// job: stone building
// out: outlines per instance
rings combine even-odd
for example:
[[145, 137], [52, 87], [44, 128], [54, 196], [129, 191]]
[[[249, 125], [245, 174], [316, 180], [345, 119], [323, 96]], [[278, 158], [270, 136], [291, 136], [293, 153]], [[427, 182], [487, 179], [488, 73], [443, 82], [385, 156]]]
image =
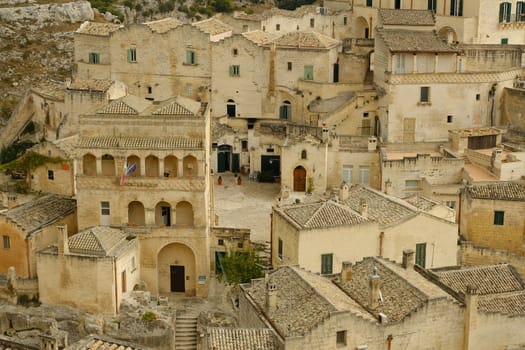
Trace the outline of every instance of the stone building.
[[0, 213], [0, 230], [2, 237], [2, 254], [0, 254], [0, 273], [6, 275], [10, 266], [15, 268], [17, 276], [23, 278], [34, 278], [38, 277], [36, 256], [37, 252], [56, 242], [58, 233], [55, 225], [61, 223], [68, 224], [68, 234], [76, 233], [76, 220], [77, 204], [75, 200], [63, 195], [49, 194]]
[[[273, 266], [296, 264], [310, 271], [323, 274], [337, 273], [342, 263], [346, 261], [354, 262], [370, 255], [377, 255], [400, 262], [403, 250], [410, 249], [416, 251], [416, 263], [423, 267], [434, 267], [455, 265], [457, 261], [457, 226], [452, 212], [447, 219], [429, 213], [432, 207], [440, 207], [437, 203], [425, 201], [425, 210], [416, 208], [409, 203], [357, 184], [349, 188], [345, 183], [339, 192], [338, 203], [331, 200], [277, 206], [273, 206], [271, 241]], [[424, 199], [420, 199], [416, 204], [421, 207]]]
[[245, 328], [224, 328], [208, 327], [202, 335], [204, 340], [200, 348], [203, 350], [275, 350], [279, 349], [273, 333], [268, 329], [261, 329], [253, 328], [249, 329]]
[[206, 296], [210, 270], [209, 241], [210, 218], [212, 214], [212, 200], [210, 194], [210, 171], [209, 167], [210, 139], [210, 125], [209, 110], [206, 103], [200, 103], [180, 96], [161, 102], [154, 102], [131, 95], [113, 101], [93, 113], [80, 116], [79, 140], [77, 145], [76, 170], [77, 199], [79, 204], [78, 223], [81, 230], [96, 225], [122, 227], [140, 240], [140, 250], [142, 278], [151, 292], [156, 293], [183, 292], [189, 295]]

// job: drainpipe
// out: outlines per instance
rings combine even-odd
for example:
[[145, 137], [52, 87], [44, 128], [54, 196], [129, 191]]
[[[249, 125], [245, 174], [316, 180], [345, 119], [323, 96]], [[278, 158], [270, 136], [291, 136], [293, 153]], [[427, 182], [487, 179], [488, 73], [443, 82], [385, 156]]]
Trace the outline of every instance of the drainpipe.
[[387, 340], [388, 350], [391, 350], [391, 347], [392, 343], [391, 345], [393, 338], [394, 337], [390, 334], [389, 336], [388, 334]]
[[115, 289], [114, 288], [115, 296], [115, 311], [117, 315], [118, 313], [118, 285], [117, 274], [116, 257], [113, 258], [114, 271]]

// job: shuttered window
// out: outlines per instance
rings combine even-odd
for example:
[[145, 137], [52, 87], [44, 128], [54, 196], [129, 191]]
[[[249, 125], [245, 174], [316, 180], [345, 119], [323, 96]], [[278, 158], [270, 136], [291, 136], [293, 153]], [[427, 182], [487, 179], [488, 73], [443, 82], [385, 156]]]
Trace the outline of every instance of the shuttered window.
[[450, 15], [453, 16], [462, 16], [463, 14], [463, 0], [451, 0]]
[[507, 23], [511, 21], [511, 10], [512, 4], [509, 2], [504, 2], [500, 4], [499, 13], [499, 22], [502, 23]]
[[238, 65], [230, 65], [229, 70], [229, 75], [233, 77], [239, 77], [240, 75], [240, 66]]
[[195, 51], [189, 50], [187, 50], [186, 53], [186, 64], [191, 65], [195, 65], [196, 63], [196, 56]]
[[329, 253], [331, 254], [322, 254], [321, 257], [321, 274], [332, 274], [333, 268], [332, 270], [333, 262], [333, 254]]
[[127, 50], [127, 56], [128, 62], [133, 63], [137, 62], [137, 53], [136, 48], [131, 48]]
[[307, 80], [312, 80], [314, 79], [313, 70], [313, 66], [311, 65], [307, 65], [305, 66], [304, 67], [304, 79]]
[[437, 0], [428, 0], [428, 5], [427, 9], [433, 11], [434, 13], [436, 12], [437, 4]]
[[525, 23], [525, 1], [518, 1], [516, 5], [516, 21], [520, 22], [524, 21]]
[[419, 243], [421, 244], [416, 244], [416, 252], [415, 263], [420, 266], [420, 267], [425, 268], [426, 260], [426, 243]]

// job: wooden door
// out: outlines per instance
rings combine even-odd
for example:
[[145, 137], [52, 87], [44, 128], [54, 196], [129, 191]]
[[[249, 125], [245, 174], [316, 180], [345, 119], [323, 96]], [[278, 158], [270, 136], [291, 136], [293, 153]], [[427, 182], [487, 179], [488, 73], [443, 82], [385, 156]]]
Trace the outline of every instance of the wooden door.
[[294, 179], [293, 190], [299, 192], [305, 192], [306, 190], [306, 170], [301, 166], [299, 166], [294, 169]]
[[170, 283], [171, 289], [170, 287], [171, 292], [185, 292], [185, 270], [184, 266], [175, 265], [171, 265], [170, 268]]

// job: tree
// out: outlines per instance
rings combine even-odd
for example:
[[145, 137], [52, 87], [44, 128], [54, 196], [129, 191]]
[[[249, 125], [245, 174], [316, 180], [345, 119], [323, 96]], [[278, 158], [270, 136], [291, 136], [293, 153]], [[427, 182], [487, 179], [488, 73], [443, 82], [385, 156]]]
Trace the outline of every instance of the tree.
[[258, 255], [253, 251], [247, 252], [243, 252], [231, 250], [228, 254], [221, 259], [219, 263], [222, 268], [219, 274], [219, 278], [230, 284], [246, 283], [251, 281], [251, 279], [263, 277], [263, 269]]

